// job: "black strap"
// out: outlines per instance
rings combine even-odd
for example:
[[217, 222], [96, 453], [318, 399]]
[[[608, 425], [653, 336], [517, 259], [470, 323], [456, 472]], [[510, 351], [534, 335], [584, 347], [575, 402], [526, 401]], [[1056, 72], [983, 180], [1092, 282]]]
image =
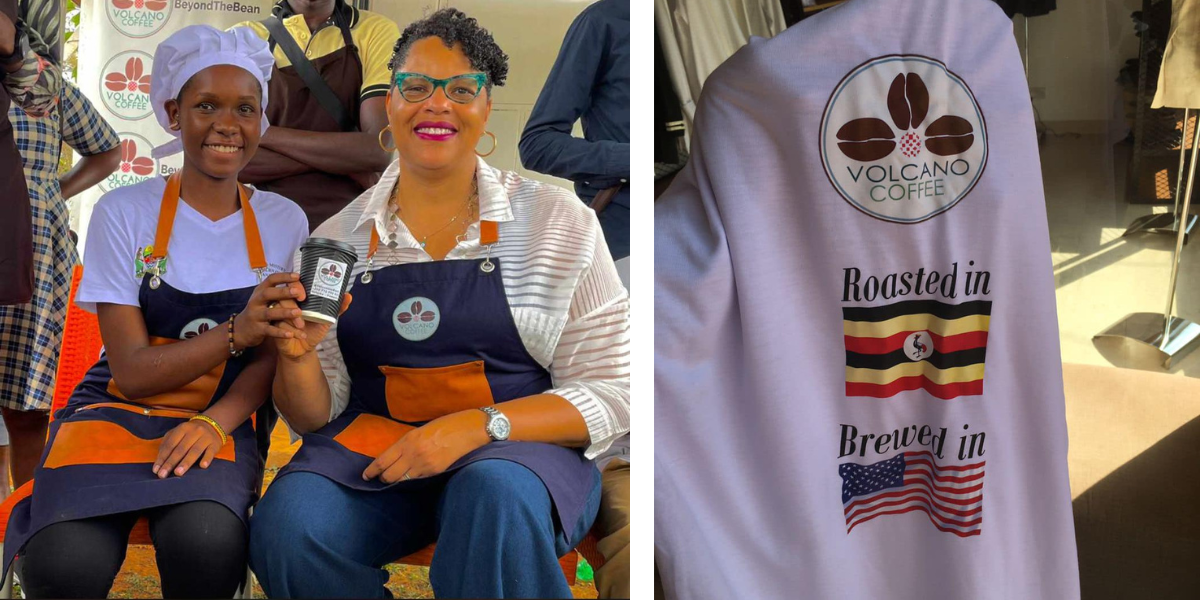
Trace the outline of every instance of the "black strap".
[[267, 28], [272, 45], [279, 45], [301, 78], [322, 107], [334, 118], [342, 131], [351, 131], [357, 128], [347, 110], [330, 86], [318, 72], [286, 29], [281, 19], [272, 16], [260, 21]]

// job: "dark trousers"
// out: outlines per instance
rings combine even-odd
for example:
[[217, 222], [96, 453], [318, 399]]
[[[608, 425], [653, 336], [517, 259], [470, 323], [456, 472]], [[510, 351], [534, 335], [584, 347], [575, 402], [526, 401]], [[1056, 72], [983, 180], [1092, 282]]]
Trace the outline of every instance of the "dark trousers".
[[[223, 505], [208, 501], [195, 501], [146, 510], [164, 598], [231, 598], [245, 577], [248, 536], [243, 522]], [[28, 598], [106, 598], [125, 557], [129, 534], [142, 512], [132, 512], [57, 523], [40, 530], [28, 541], [17, 562], [21, 586]]]

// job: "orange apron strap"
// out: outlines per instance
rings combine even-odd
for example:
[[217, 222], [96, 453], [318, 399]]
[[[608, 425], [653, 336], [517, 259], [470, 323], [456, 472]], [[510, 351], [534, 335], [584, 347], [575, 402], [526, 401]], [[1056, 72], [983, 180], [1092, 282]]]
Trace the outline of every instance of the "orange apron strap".
[[380, 241], [377, 230], [373, 225], [372, 225], [367, 257], [369, 261], [377, 251]]
[[246, 186], [239, 185], [239, 189], [243, 214], [244, 230], [250, 266], [259, 276], [260, 281], [264, 278], [263, 274], [267, 264], [257, 220], [250, 201]]
[[179, 202], [181, 186], [181, 174], [177, 172], [168, 177], [167, 184], [160, 206], [160, 212], [157, 223], [152, 256], [146, 260], [147, 264], [158, 261], [167, 256], [167, 250]]
[[[155, 262], [167, 257], [167, 250], [180, 198], [181, 186], [181, 172], [176, 172], [169, 177], [161, 202], [152, 256], [147, 259], [147, 263]], [[239, 191], [243, 213], [244, 232], [251, 269], [257, 273], [260, 281], [264, 279], [263, 274], [268, 266], [255, 213], [249, 200], [249, 195], [246, 187], [239, 184]]]
[[480, 244], [484, 246], [489, 246], [497, 243], [499, 238], [498, 227], [498, 222], [487, 220], [480, 221]]

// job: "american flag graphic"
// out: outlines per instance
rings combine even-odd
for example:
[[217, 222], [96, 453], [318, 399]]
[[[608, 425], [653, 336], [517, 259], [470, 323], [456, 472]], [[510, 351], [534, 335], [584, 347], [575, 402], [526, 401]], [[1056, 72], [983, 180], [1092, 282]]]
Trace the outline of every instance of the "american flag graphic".
[[842, 497], [848, 534], [858, 525], [881, 516], [923, 511], [938, 530], [964, 537], [979, 535], [982, 519], [983, 483], [985, 462], [958, 466], [939, 465], [931, 452], [905, 452], [890, 459], [867, 465], [844, 463], [839, 466], [839, 474], [843, 480]]

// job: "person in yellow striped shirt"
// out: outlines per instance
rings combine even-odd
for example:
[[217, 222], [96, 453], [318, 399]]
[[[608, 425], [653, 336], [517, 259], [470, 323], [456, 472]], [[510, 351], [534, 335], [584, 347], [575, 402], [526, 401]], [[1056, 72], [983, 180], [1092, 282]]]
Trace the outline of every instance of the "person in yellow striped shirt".
[[[303, 208], [313, 230], [376, 182], [392, 158], [379, 138], [387, 123], [384, 98], [389, 87], [389, 64], [399, 33], [397, 23], [382, 15], [350, 6], [345, 0], [279, 0], [268, 19], [240, 23], [234, 27], [248, 27], [271, 44], [276, 66], [269, 83], [270, 102], [267, 115], [271, 125], [251, 163], [241, 172], [240, 181], [289, 197]], [[330, 94], [324, 103], [319, 92], [308, 83], [288, 55], [287, 45], [291, 43], [312, 67]], [[342, 110], [330, 109], [330, 100]]]

